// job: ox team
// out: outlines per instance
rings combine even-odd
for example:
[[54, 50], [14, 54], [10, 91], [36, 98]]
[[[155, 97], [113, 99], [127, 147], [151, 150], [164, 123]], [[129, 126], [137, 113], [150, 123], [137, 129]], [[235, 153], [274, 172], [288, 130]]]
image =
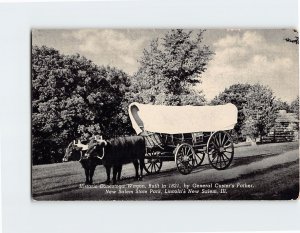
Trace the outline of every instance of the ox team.
[[145, 155], [146, 151], [145, 141], [142, 136], [135, 136], [121, 137], [108, 140], [104, 140], [100, 137], [95, 136], [87, 145], [83, 144], [79, 141], [76, 143], [75, 141], [71, 142], [67, 148], [63, 161], [78, 160], [78, 156], [81, 164], [85, 171], [86, 179], [85, 184], [92, 184], [94, 172], [97, 165], [102, 165], [106, 168], [106, 172], [107, 176], [106, 184], [110, 184], [110, 178], [111, 168], [113, 171], [113, 184], [116, 184], [116, 180], [120, 180], [121, 176], [122, 164], [133, 163], [135, 170], [136, 174], [135, 178], [136, 180], [140, 179], [141, 180], [143, 176], [144, 160]]

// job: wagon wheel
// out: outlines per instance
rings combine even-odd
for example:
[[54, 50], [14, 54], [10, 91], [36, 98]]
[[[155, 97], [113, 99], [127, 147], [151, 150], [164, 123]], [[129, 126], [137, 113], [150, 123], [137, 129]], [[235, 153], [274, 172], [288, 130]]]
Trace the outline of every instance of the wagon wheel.
[[234, 154], [234, 150], [233, 141], [231, 137], [227, 132], [222, 131], [218, 131], [214, 133], [213, 133], [210, 138], [207, 145], [207, 152], [209, 161], [212, 167], [218, 170], [223, 170], [227, 168], [231, 163], [233, 159]]
[[195, 152], [192, 146], [188, 144], [184, 143], [185, 144], [181, 144], [177, 149], [175, 155], [175, 160], [178, 170], [181, 174], [186, 175], [190, 173], [193, 169], [194, 165], [194, 160]]
[[162, 166], [162, 161], [160, 157], [161, 153], [159, 152], [148, 152], [145, 157], [144, 162], [144, 167], [145, 171], [149, 174], [154, 174], [159, 172]]
[[202, 163], [205, 157], [205, 151], [197, 151], [196, 149], [194, 156], [194, 165], [192, 166], [196, 167], [200, 166]]

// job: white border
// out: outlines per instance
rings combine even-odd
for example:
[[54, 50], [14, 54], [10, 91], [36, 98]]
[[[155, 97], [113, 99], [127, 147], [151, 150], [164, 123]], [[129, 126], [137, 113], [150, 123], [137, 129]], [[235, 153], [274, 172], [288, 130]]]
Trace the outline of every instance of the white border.
[[0, 67], [1, 89], [0, 93], [1, 105], [1, 148], [3, 232], [52, 232], [112, 232], [141, 232], [145, 231], [158, 232], [170, 231], [175, 232], [206, 231], [263, 230], [300, 230], [299, 223], [300, 209], [299, 202], [285, 201], [229, 201], [225, 202], [217, 201], [114, 202], [32, 202], [30, 196], [30, 117], [30, 28], [82, 28], [89, 27], [112, 28], [170, 28], [174, 27], [199, 28], [296, 28], [298, 24], [297, 0], [217, 0], [197, 1], [193, 0], [183, 1], [158, 1], [119, 1], [83, 3], [76, 2], [70, 3], [42, 3], [0, 4]]

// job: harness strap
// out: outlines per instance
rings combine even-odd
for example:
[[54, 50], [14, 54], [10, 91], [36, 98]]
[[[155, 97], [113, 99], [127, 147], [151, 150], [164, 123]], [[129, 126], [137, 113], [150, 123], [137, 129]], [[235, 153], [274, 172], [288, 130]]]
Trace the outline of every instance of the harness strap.
[[[94, 156], [97, 158], [101, 160], [104, 158], [105, 154], [105, 151], [103, 146], [102, 150], [103, 148], [103, 152], [102, 156]], [[88, 153], [87, 157], [86, 155], [83, 156], [81, 152], [81, 157], [79, 161], [80, 161], [84, 158], [86, 158], [87, 159], [91, 157]]]
[[103, 149], [103, 153], [102, 156], [95, 156], [98, 158], [102, 160], [104, 158], [105, 152], [104, 147], [101, 149]]

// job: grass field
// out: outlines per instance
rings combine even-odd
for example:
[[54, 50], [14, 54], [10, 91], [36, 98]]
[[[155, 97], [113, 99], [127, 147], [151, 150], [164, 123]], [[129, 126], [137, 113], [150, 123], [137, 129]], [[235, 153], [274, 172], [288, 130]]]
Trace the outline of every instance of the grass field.
[[[78, 189], [79, 185], [85, 181], [84, 171], [79, 162], [69, 162], [64, 163], [45, 165], [32, 166], [32, 195], [34, 198], [64, 192], [73, 191]], [[231, 167], [230, 170], [224, 171], [230, 178], [235, 170], [241, 170], [254, 169], [258, 166], [262, 167], [275, 166], [276, 164], [287, 163], [286, 158], [283, 156], [274, 158], [274, 156], [281, 154], [288, 151], [297, 150], [299, 146], [297, 141], [290, 143], [286, 143], [268, 144], [256, 146], [240, 147], [235, 149], [235, 158]], [[174, 179], [184, 179], [189, 176], [183, 176], [177, 172], [174, 162], [168, 162], [163, 164], [162, 173], [155, 175], [149, 175], [146, 180], [157, 179], [167, 176], [174, 176]], [[122, 173], [122, 179], [128, 182], [132, 182], [134, 174], [133, 164], [129, 164], [124, 166]], [[104, 182], [106, 178], [104, 166], [98, 166], [95, 172], [94, 183], [98, 184]], [[276, 185], [276, 180], [280, 180], [279, 173], [278, 171], [270, 171], [267, 177]], [[212, 169], [206, 174], [212, 173], [215, 177], [223, 175]], [[204, 166], [201, 167], [199, 171], [211, 169], [206, 164], [209, 162], [205, 161], [204, 160]], [[290, 164], [294, 171], [299, 171], [298, 164]], [[207, 177], [202, 181], [212, 179], [211, 175], [207, 175]], [[250, 164], [254, 162], [259, 162], [258, 165]], [[289, 169], [286, 168], [286, 173], [288, 177]], [[251, 177], [245, 177], [245, 179], [251, 180]], [[205, 173], [206, 172], [202, 172], [202, 177]], [[190, 175], [191, 180], [193, 175]]]

